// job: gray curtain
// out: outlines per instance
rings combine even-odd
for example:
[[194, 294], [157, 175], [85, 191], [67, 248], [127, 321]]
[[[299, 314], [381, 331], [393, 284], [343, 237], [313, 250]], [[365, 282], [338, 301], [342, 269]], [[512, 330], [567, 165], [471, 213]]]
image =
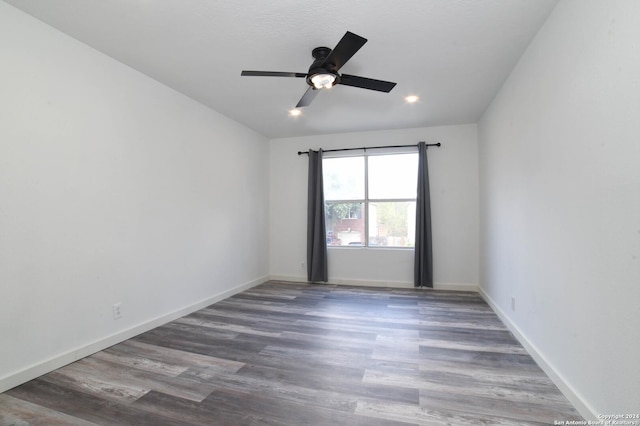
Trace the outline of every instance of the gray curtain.
[[327, 255], [326, 232], [324, 210], [323, 176], [322, 169], [322, 149], [317, 152], [309, 150], [308, 198], [307, 223], [307, 269], [308, 281], [313, 282], [328, 282], [328, 270]]
[[418, 190], [416, 204], [416, 227], [415, 250], [414, 273], [414, 283], [415, 287], [426, 287], [433, 288], [432, 234], [429, 183], [427, 153], [427, 147], [425, 141], [418, 144], [419, 159], [418, 164]]

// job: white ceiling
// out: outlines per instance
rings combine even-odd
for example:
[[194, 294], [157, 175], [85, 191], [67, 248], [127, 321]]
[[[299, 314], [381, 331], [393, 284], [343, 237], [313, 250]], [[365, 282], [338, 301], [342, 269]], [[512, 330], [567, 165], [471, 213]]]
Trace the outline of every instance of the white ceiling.
[[[4, 0], [9, 3], [96, 49], [270, 138], [359, 131], [433, 126], [476, 122], [557, 2], [553, 0], [326, 0], [318, 1], [282, 0]], [[241, 70], [289, 71], [306, 73], [312, 61], [311, 50], [319, 46], [334, 47], [347, 30], [367, 38], [368, 42], [339, 72], [398, 83], [389, 94], [339, 85], [317, 96], [298, 118], [287, 116], [307, 88], [304, 78], [240, 77]], [[404, 96], [416, 94], [421, 98], [417, 104], [405, 104]]]

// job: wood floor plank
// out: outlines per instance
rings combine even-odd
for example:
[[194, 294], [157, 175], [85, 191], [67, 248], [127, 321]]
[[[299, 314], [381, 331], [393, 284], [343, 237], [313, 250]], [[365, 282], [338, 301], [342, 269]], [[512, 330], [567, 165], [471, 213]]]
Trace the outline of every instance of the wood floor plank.
[[526, 350], [519, 344], [507, 343], [495, 343], [476, 341], [454, 340], [450, 339], [428, 338], [421, 338], [419, 344], [420, 347], [448, 349], [459, 349], [464, 350], [502, 353], [513, 354], [527, 354]]
[[104, 351], [110, 353], [122, 354], [134, 358], [175, 365], [183, 371], [191, 367], [197, 367], [216, 368], [225, 371], [235, 372], [242, 367], [244, 363], [221, 358], [168, 348], [132, 340], [128, 340], [111, 347]]
[[144, 387], [137, 383], [124, 383], [120, 380], [115, 380], [107, 374], [103, 374], [84, 369], [77, 363], [62, 368], [52, 372], [45, 376], [39, 379], [52, 384], [64, 383], [65, 387], [71, 390], [88, 394], [110, 401], [126, 404], [131, 403], [150, 391], [150, 388]]
[[366, 370], [363, 380], [368, 383], [391, 384], [424, 390], [449, 393], [453, 395], [472, 396], [487, 396], [512, 401], [538, 401], [541, 405], [548, 404], [554, 405], [565, 400], [563, 396], [548, 379], [523, 378], [519, 377], [479, 375], [444, 372], [439, 371], [421, 372], [412, 375]]
[[543, 371], [535, 362], [532, 357], [525, 353], [509, 353], [460, 349], [440, 348], [420, 346], [421, 359], [428, 363], [432, 361], [438, 361], [452, 364], [458, 366], [459, 369], [462, 364], [467, 369], [475, 370], [480, 369], [490, 369], [497, 370], [506, 374], [512, 374], [515, 370], [527, 375], [540, 375], [545, 376]]
[[[419, 403], [419, 394], [417, 390], [402, 386], [393, 386], [386, 384], [370, 384], [362, 381], [363, 374], [351, 377], [331, 375], [324, 371], [313, 374], [308, 371], [293, 371], [287, 368], [277, 368], [258, 365], [247, 365], [237, 373], [250, 378], [257, 378], [268, 383], [280, 387], [296, 387], [297, 391], [302, 393], [310, 391], [319, 398], [330, 399], [341, 394], [340, 400], [346, 401], [359, 398], [366, 398], [411, 403]], [[323, 393], [316, 395], [316, 391]]]
[[581, 420], [577, 412], [477, 293], [283, 283], [271, 281], [238, 294], [0, 394], [0, 425], [44, 424], [151, 425], [357, 425], [378, 426], [466, 424], [523, 425], [548, 424], [556, 419]]
[[265, 331], [247, 326], [237, 324], [233, 324], [217, 321], [213, 321], [209, 319], [204, 319], [193, 316], [189, 316], [187, 317], [181, 318], [175, 321], [176, 324], [195, 325], [193, 326], [205, 327], [228, 332], [240, 334], [248, 334], [260, 336], [275, 337], [279, 336], [281, 332]]
[[185, 379], [182, 374], [174, 377], [156, 374], [143, 370], [132, 368], [121, 368], [116, 364], [107, 361], [103, 361], [97, 358], [92, 356], [64, 368], [71, 368], [75, 367], [79, 370], [76, 374], [81, 378], [89, 374], [95, 374], [96, 370], [103, 377], [105, 377], [113, 383], [117, 383], [125, 386], [138, 387], [142, 389], [155, 390], [170, 395], [196, 401], [200, 401], [206, 397], [214, 388], [213, 384]]
[[505, 398], [493, 398], [488, 396], [468, 395], [421, 389], [420, 394], [420, 406], [435, 408], [446, 411], [450, 410], [462, 413], [471, 413], [482, 416], [499, 417], [515, 422], [527, 422], [547, 424], [553, 424], [556, 419], [568, 420], [572, 418], [566, 418], [568, 408], [566, 403], [559, 402], [558, 404], [540, 401], [516, 401]]
[[442, 410], [429, 408], [421, 405], [413, 405], [393, 403], [382, 403], [376, 402], [360, 401], [355, 413], [373, 418], [380, 418], [398, 421], [414, 421], [419, 424], [425, 426], [432, 426], [455, 425], [457, 426], [482, 424], [496, 426], [539, 426], [548, 423], [532, 422], [479, 414], [462, 413], [451, 410]]
[[116, 350], [110, 349], [93, 354], [92, 358], [112, 364], [117, 364], [121, 367], [141, 370], [160, 375], [165, 375], [171, 377], [175, 377], [187, 370], [188, 367], [181, 365], [170, 364], [165, 362], [150, 359], [147, 357], [133, 356], [119, 352]]
[[222, 407], [230, 411], [241, 412], [256, 416], [261, 416], [282, 424], [291, 426], [304, 425], [322, 425], [351, 424], [354, 417], [352, 410], [347, 411], [330, 409], [314, 404], [310, 405], [281, 398], [275, 398], [271, 395], [252, 392], [239, 393], [227, 391], [213, 393], [203, 402], [204, 406]]
[[175, 421], [158, 414], [140, 411], [127, 404], [115, 402], [79, 391], [67, 388], [59, 383], [54, 383], [40, 379], [35, 379], [10, 391], [10, 395], [23, 400], [73, 417], [77, 417], [83, 420], [101, 425], [126, 425], [137, 426], [180, 425], [185, 423]]
[[13, 397], [7, 394], [2, 394], [0, 397], [0, 424], [16, 426], [27, 425], [58, 426], [65, 426], [69, 425], [82, 426], [96, 426], [96, 424], [76, 417], [70, 416], [59, 411]]
[[277, 426], [284, 426], [282, 422], [273, 420], [265, 416], [259, 414], [249, 413], [242, 411], [231, 410], [212, 404], [205, 405], [191, 401], [168, 396], [157, 392], [151, 391], [132, 405], [139, 411], [158, 414], [184, 425], [243, 425], [252, 426], [256, 425]]

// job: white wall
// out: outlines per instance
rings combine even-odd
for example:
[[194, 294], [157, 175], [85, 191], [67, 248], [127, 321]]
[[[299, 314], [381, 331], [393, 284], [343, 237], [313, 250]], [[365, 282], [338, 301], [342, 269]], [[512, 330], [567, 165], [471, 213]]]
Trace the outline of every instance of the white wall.
[[[268, 277], [268, 142], [265, 138], [68, 37], [0, 1], [0, 237], [0, 391], [156, 324]], [[112, 319], [113, 303], [122, 302], [122, 319]]]
[[[584, 415], [638, 413], [640, 393], [640, 193], [640, 1], [576, 0], [560, 2], [511, 74], [479, 124], [481, 195], [481, 288], [497, 310], [528, 343], [553, 377], [559, 380]], [[515, 311], [510, 306], [512, 296], [516, 297]]]
[[[370, 146], [415, 144], [419, 141], [442, 142], [442, 147], [428, 149], [432, 214], [434, 260], [434, 279], [436, 288], [476, 289], [478, 284], [478, 199], [477, 130], [475, 125], [452, 126], [277, 139], [271, 140], [270, 239], [270, 269], [272, 278], [306, 281], [306, 267], [301, 266], [306, 260], [306, 225], [308, 156], [298, 156], [296, 152], [321, 148], [325, 149]], [[329, 248], [329, 278], [332, 283], [357, 284], [361, 283], [413, 287], [413, 250], [350, 248]]]

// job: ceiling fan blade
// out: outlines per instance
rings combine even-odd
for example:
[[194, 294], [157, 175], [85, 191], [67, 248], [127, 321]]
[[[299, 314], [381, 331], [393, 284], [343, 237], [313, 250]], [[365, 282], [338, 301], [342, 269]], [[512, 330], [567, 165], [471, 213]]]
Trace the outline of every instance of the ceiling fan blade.
[[313, 100], [316, 96], [320, 90], [316, 90], [312, 87], [309, 87], [296, 106], [296, 108], [304, 107], [310, 105]]
[[348, 31], [346, 33], [327, 57], [323, 64], [323, 68], [330, 68], [336, 71], [338, 71], [368, 40]]
[[389, 93], [396, 85], [397, 83], [356, 76], [346, 74], [342, 74], [341, 79], [339, 84], [355, 87], [378, 91]]
[[287, 72], [261, 71], [248, 71], [244, 70], [241, 72], [241, 76], [256, 76], [279, 77], [294, 77], [303, 78], [307, 76], [307, 73]]

